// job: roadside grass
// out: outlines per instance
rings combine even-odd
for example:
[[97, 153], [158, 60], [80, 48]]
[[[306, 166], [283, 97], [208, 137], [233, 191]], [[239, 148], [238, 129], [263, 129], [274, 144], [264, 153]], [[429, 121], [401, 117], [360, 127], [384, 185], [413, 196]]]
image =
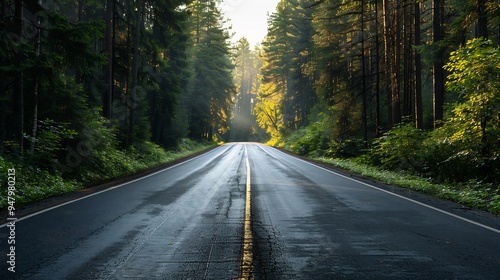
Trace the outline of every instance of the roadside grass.
[[185, 157], [200, 152], [216, 145], [215, 143], [209, 142], [202, 143], [183, 138], [175, 150], [167, 151], [156, 145], [151, 143], [146, 143], [140, 146], [131, 148], [127, 150], [120, 150], [116, 149], [108, 151], [98, 156], [100, 162], [87, 164], [83, 163], [80, 168], [76, 169], [70, 177], [74, 178], [65, 178], [36, 166], [20, 163], [14, 163], [0, 157], [0, 209], [6, 210], [8, 205], [7, 190], [7, 183], [8, 169], [15, 169], [15, 207], [17, 208], [21, 206], [55, 196], [76, 191], [88, 187], [95, 186], [107, 181], [117, 179]]
[[410, 174], [403, 172], [389, 171], [373, 166], [362, 163], [356, 162], [356, 159], [336, 159], [321, 157], [311, 157], [311, 159], [337, 167], [358, 174], [363, 177], [370, 178], [384, 183], [409, 189], [419, 192], [459, 203], [471, 208], [481, 209], [497, 215], [500, 215], [500, 194], [498, 191], [498, 186], [473, 181], [463, 184], [440, 184], [434, 183], [429, 179]]

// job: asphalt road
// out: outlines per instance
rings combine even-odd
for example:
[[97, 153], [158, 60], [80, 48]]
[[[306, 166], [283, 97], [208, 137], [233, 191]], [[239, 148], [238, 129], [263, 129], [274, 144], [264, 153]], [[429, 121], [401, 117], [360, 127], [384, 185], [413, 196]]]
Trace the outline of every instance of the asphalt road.
[[500, 219], [465, 209], [453, 204], [410, 193], [347, 176], [306, 162], [269, 147], [256, 144], [229, 144], [218, 148], [188, 161], [141, 179], [17, 221], [15, 225], [15, 273], [8, 271], [9, 236], [11, 232], [5, 225], [0, 228], [1, 269], [0, 279], [235, 279], [242, 277], [267, 279], [500, 279]]

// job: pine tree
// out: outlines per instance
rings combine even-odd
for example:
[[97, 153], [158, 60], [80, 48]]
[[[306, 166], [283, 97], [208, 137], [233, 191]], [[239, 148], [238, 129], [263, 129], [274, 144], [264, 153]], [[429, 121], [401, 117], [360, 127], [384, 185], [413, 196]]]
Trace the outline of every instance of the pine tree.
[[230, 113], [235, 92], [235, 87], [232, 78], [233, 65], [231, 60], [228, 41], [229, 37], [227, 32], [222, 26], [222, 17], [216, 1], [206, 0], [208, 1], [199, 0], [192, 4], [191, 8], [193, 13], [194, 21], [191, 31], [194, 46], [192, 50], [193, 58], [192, 64], [193, 74], [190, 81], [188, 95], [185, 99], [185, 106], [188, 113], [189, 131], [189, 137], [196, 139], [206, 139], [211, 140], [215, 138], [223, 140], [228, 137]]
[[[308, 125], [310, 113], [315, 101], [314, 85], [315, 73], [315, 68], [313, 64], [313, 40], [314, 30], [311, 20], [314, 9], [311, 8], [313, 1], [283, 1], [278, 4], [278, 10], [270, 18], [270, 24], [266, 39], [263, 43], [263, 53], [262, 82], [263, 86], [259, 97], [262, 102], [257, 108], [257, 113], [262, 127], [266, 123], [275, 126], [273, 134], [277, 135], [276, 139], [286, 136], [287, 131], [292, 131]], [[282, 116], [282, 120], [272, 120], [273, 110], [278, 110]]]
[[256, 52], [250, 49], [250, 45], [247, 39], [243, 37], [238, 42], [236, 46], [234, 78], [238, 88], [231, 124], [231, 141], [249, 141], [252, 139], [258, 138], [257, 131], [258, 131], [256, 119], [254, 114], [254, 110], [259, 84], [257, 75], [259, 71], [258, 66], [258, 58]]

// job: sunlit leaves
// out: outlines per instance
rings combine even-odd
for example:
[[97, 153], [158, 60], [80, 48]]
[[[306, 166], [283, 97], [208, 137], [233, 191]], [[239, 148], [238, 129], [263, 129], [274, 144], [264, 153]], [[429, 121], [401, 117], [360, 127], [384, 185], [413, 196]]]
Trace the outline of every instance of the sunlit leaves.
[[492, 152], [492, 148], [498, 150], [498, 145], [490, 143], [491, 139], [497, 139], [499, 135], [500, 91], [500, 50], [489, 41], [481, 38], [469, 41], [464, 48], [459, 49], [451, 54], [450, 61], [445, 67], [450, 73], [448, 77], [447, 86], [449, 90], [458, 93], [463, 100], [462, 103], [456, 105], [453, 111], [453, 115], [450, 121], [458, 129], [452, 137], [453, 140], [460, 141], [467, 145], [475, 145], [481, 152], [484, 156]]
[[[263, 51], [261, 57], [263, 64], [261, 71], [261, 90], [259, 90], [259, 98], [264, 101], [261, 107], [267, 104], [272, 104], [273, 108], [261, 109], [260, 113], [272, 111], [276, 108], [280, 109], [283, 129], [267, 128], [274, 131], [273, 137], [283, 139], [288, 131], [292, 131], [308, 124], [308, 117], [314, 104], [316, 96], [313, 87], [315, 72], [315, 67], [313, 61], [314, 50], [312, 37], [315, 32], [311, 22], [314, 1], [307, 0], [299, 1], [283, 0], [278, 4], [277, 11], [270, 16], [267, 36], [263, 44]], [[259, 122], [264, 128], [265, 124]]]

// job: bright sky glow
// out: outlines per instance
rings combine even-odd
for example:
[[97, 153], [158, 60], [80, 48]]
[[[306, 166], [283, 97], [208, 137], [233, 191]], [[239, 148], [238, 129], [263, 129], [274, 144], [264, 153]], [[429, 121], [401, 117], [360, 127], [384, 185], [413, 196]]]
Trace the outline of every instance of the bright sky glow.
[[262, 41], [267, 33], [267, 25], [268, 13], [270, 14], [276, 11], [276, 6], [280, 0], [225, 0], [221, 7], [223, 12], [225, 13], [225, 18], [230, 20], [228, 24], [232, 26], [231, 33], [236, 33], [231, 40], [236, 43], [241, 37], [246, 37], [249, 41], [252, 48], [254, 46]]

